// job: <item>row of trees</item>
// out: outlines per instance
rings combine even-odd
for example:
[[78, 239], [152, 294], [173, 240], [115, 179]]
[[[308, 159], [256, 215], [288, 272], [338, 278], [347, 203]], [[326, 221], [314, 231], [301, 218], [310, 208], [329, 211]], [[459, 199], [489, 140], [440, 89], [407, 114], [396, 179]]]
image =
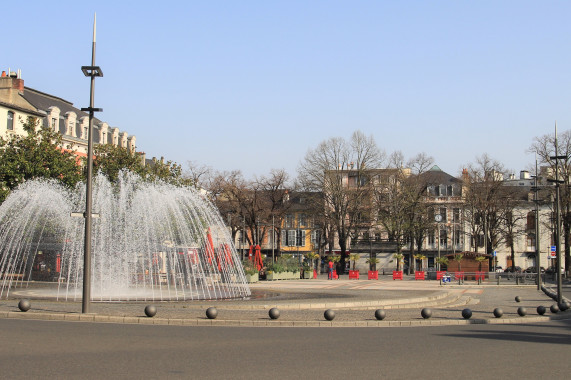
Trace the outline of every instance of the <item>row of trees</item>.
[[[308, 152], [300, 164], [297, 178], [292, 181], [284, 170], [272, 170], [268, 176], [245, 180], [240, 171], [214, 173], [206, 168], [190, 167], [194, 177], [209, 193], [230, 226], [234, 238], [239, 230], [246, 229], [245, 245], [258, 244], [266, 238], [273, 228], [276, 239], [276, 249], [280, 246], [280, 230], [285, 217], [292, 209], [292, 200], [301, 195], [305, 201], [305, 206], [322, 238], [320, 247], [332, 251], [336, 245], [341, 251], [342, 261], [346, 261], [350, 240], [362, 236], [372, 237], [375, 230], [383, 238], [396, 243], [398, 256], [406, 244], [410, 264], [414, 255], [422, 255], [422, 248], [427, 237], [436, 227], [434, 216], [435, 203], [427, 195], [427, 187], [433, 180], [429, 169], [433, 167], [433, 158], [422, 152], [407, 161], [401, 152], [395, 152], [387, 156], [377, 145], [372, 137], [357, 131], [348, 140], [341, 138], [329, 138]], [[481, 249], [489, 255], [502, 244], [510, 248], [514, 264], [515, 242], [524, 234], [534, 233], [520, 226], [531, 210], [528, 190], [506, 185], [504, 179], [510, 174], [501, 163], [484, 154], [473, 163], [467, 164], [458, 184], [462, 191], [460, 204], [463, 213], [462, 220], [469, 229], [461, 231], [477, 253]], [[549, 158], [553, 153], [554, 136], [545, 135], [536, 139], [530, 148], [540, 159], [540, 165], [551, 167], [555, 164]], [[562, 193], [563, 232], [565, 241], [569, 243], [571, 223], [569, 186]], [[571, 147], [571, 134], [565, 133], [560, 138], [559, 152], [569, 157], [571, 150], [561, 147]], [[540, 193], [541, 201], [550, 206], [552, 186], [545, 185]], [[562, 176], [567, 183], [569, 179], [568, 162], [561, 162]], [[566, 265], [568, 269], [570, 244], [565, 244]], [[546, 220], [542, 227], [553, 230], [552, 220]], [[540, 178], [540, 183], [545, 183], [545, 178]]]

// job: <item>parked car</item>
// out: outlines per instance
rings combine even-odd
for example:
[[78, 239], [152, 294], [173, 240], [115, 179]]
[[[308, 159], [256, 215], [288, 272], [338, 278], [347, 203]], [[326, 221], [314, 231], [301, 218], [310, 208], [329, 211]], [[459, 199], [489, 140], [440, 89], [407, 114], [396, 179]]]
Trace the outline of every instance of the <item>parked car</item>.
[[[555, 267], [550, 267], [545, 270], [546, 275], [547, 274], [555, 274], [556, 272], [556, 271]], [[561, 268], [561, 274], [564, 274], [564, 268]]]
[[497, 273], [501, 273], [504, 272], [504, 268], [503, 270], [502, 266], [496, 266], [495, 272]]
[[[504, 272], [508, 273], [512, 273], [514, 268], [514, 267], [510, 266], [509, 266], [504, 269]], [[519, 266], [515, 266], [515, 271], [515, 272], [520, 273], [522, 272], [522, 268]]]
[[[537, 273], [537, 268], [533, 266], [531, 267], [529, 267], [524, 270], [525, 273]], [[545, 273], [546, 272], [545, 268], [541, 266], [540, 269], [541, 273]]]

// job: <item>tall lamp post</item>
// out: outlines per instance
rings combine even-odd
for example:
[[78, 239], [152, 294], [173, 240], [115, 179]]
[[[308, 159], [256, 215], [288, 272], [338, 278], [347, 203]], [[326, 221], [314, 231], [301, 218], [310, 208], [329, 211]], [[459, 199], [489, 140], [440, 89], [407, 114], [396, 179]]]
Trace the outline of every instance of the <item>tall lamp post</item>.
[[440, 228], [441, 228], [440, 224], [442, 221], [443, 220], [442, 215], [438, 214], [436, 215], [435, 216], [435, 220], [437, 223], [437, 227], [438, 235], [437, 239], [438, 255], [438, 270], [440, 270], [440, 259], [441, 255], [440, 246]]
[[92, 182], [93, 160], [93, 122], [94, 112], [101, 112], [102, 108], [94, 108], [94, 85], [96, 77], [104, 77], [100, 67], [95, 65], [96, 39], [96, 14], [94, 16], [92, 50], [92, 58], [90, 66], [82, 66], [81, 69], [84, 75], [91, 78], [90, 93], [90, 105], [86, 108], [81, 108], [81, 111], [89, 112], [88, 146], [87, 159], [86, 196], [86, 205], [84, 217], [85, 221], [84, 256], [83, 281], [82, 308], [82, 313], [90, 313], [91, 283], [91, 243], [92, 209]]
[[557, 125], [555, 122], [555, 137], [554, 141], [555, 149], [555, 156], [551, 156], [550, 159], [555, 160], [555, 180], [548, 180], [551, 182], [555, 182], [556, 190], [555, 212], [556, 214], [555, 239], [556, 249], [556, 261], [557, 283], [557, 303], [561, 305], [562, 299], [562, 289], [561, 262], [562, 264], [560, 245], [560, 228], [561, 224], [560, 207], [560, 185], [563, 181], [559, 180], [559, 165], [558, 163], [559, 159], [566, 159], [567, 157], [558, 155]]
[[538, 193], [539, 189], [538, 184], [538, 175], [537, 158], [536, 156], [535, 166], [534, 185], [531, 190], [534, 192], [534, 200], [535, 208], [534, 206], [535, 216], [535, 245], [537, 277], [537, 291], [541, 290], [541, 282], [540, 249], [540, 245], [539, 238], [540, 240], [539, 231], [539, 204]]

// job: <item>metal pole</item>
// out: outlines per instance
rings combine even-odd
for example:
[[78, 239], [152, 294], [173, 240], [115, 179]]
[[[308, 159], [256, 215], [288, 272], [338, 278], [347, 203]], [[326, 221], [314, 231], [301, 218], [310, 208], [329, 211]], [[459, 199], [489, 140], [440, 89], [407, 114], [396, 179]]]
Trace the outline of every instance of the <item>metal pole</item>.
[[440, 250], [440, 223], [437, 224], [438, 236], [437, 240], [438, 258], [438, 269], [440, 272], [441, 268], [440, 259], [441, 255]]
[[560, 194], [559, 171], [559, 167], [558, 163], [559, 159], [558, 151], [557, 130], [557, 125], [555, 122], [555, 146], [556, 180], [556, 260], [557, 282], [557, 301], [560, 305], [562, 301], [562, 292], [561, 263], [560, 238], [560, 227], [561, 223], [560, 208]]
[[95, 65], [96, 39], [96, 15], [94, 15], [92, 53], [91, 66], [83, 66], [82, 70], [85, 76], [91, 77], [90, 90], [90, 103], [89, 108], [82, 108], [81, 111], [89, 111], [88, 147], [87, 158], [86, 198], [85, 221], [84, 259], [83, 278], [82, 313], [90, 313], [91, 285], [91, 240], [92, 218], [92, 182], [93, 160], [93, 122], [94, 112], [102, 111], [102, 109], [94, 108], [94, 89], [95, 77], [103, 76], [101, 69]]
[[275, 234], [274, 219], [274, 215], [272, 215], [272, 263], [276, 262], [275, 261], [274, 247], [275, 245]]
[[536, 260], [537, 272], [537, 291], [541, 290], [541, 278], [540, 253], [539, 218], [539, 210], [538, 203], [539, 205], [538, 194], [538, 174], [537, 159], [536, 157], [535, 166], [534, 191], [535, 215], [535, 233], [536, 237], [535, 242]]
[[245, 253], [244, 249], [245, 250], [244, 246], [245, 242], [245, 217], [243, 217], [242, 236], [241, 242], [242, 254], [242, 262], [244, 259]]

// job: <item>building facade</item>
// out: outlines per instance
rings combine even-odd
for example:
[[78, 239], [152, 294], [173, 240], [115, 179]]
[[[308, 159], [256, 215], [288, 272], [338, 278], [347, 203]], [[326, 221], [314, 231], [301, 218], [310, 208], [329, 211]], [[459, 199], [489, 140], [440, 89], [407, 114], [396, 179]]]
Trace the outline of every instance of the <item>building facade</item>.
[[[0, 77], [0, 136], [6, 137], [12, 134], [25, 135], [23, 127], [28, 117], [36, 117], [40, 122], [39, 127], [49, 128], [61, 134], [65, 148], [75, 152], [78, 156], [86, 156], [87, 152], [89, 120], [89, 115], [77, 108], [70, 102], [59, 97], [38, 91], [24, 86], [24, 81], [20, 76], [20, 72], [9, 72], [3, 71]], [[136, 137], [114, 127], [110, 127], [108, 123], [94, 117], [93, 122], [94, 144], [110, 144], [127, 148], [134, 152], [136, 147]]]

